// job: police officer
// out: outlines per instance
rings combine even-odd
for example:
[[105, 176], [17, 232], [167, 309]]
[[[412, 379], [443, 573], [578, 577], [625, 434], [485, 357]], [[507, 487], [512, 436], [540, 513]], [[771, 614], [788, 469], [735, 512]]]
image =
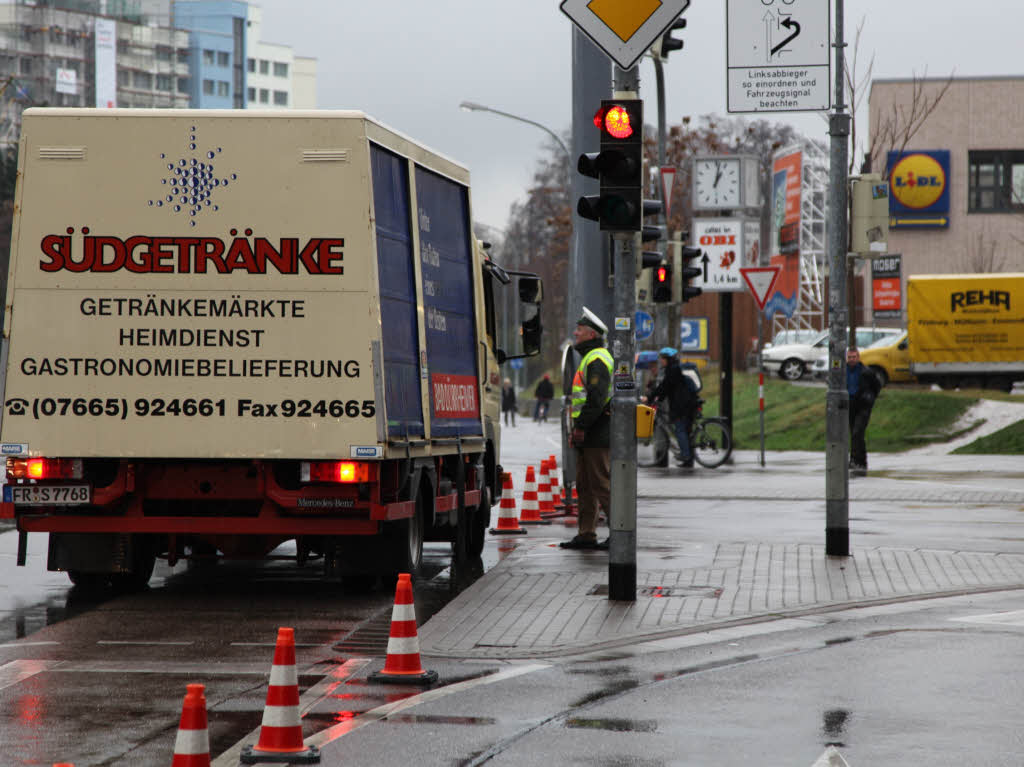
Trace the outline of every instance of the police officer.
[[610, 513], [610, 411], [613, 359], [604, 345], [607, 326], [585, 306], [574, 331], [574, 348], [582, 356], [574, 377], [571, 396], [572, 442], [577, 451], [578, 533], [574, 538], [560, 543], [561, 548], [580, 549], [606, 548], [608, 542], [598, 543], [596, 534], [599, 503], [606, 513]]

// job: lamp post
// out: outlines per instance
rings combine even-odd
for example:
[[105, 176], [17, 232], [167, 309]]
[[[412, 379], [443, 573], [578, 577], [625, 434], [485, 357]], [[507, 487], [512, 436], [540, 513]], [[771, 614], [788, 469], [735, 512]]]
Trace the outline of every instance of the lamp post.
[[558, 144], [565, 154], [571, 165], [571, 156], [568, 148], [560, 137], [553, 131], [541, 123], [470, 101], [464, 101], [460, 103], [460, 108], [466, 111], [480, 111], [489, 112], [514, 120], [529, 124], [542, 130], [551, 136]]

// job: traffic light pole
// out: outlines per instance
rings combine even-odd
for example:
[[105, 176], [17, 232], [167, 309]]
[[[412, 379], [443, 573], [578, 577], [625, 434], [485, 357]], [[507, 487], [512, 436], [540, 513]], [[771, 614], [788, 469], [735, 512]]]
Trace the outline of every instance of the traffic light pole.
[[[637, 577], [636, 548], [637, 447], [636, 442], [636, 411], [637, 397], [634, 371], [636, 342], [634, 325], [636, 309], [635, 282], [636, 261], [642, 249], [641, 232], [626, 232], [614, 234], [615, 270], [613, 296], [613, 322], [610, 334], [610, 350], [614, 363], [613, 386], [611, 405], [610, 485], [611, 493], [608, 587], [609, 600], [635, 602]], [[638, 98], [638, 68], [625, 70], [615, 65], [613, 79], [614, 98]]]

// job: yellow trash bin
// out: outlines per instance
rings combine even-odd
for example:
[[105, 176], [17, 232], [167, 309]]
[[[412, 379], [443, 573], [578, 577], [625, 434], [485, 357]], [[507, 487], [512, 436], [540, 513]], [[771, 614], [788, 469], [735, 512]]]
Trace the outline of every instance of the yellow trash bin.
[[639, 439], [648, 439], [652, 437], [654, 424], [655, 409], [646, 405], [638, 404], [636, 407], [636, 437]]

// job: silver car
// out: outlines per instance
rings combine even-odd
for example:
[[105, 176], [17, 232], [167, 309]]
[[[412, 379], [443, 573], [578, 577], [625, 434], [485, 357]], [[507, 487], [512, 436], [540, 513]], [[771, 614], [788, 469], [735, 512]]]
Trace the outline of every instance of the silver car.
[[[782, 378], [792, 381], [800, 380], [804, 375], [813, 370], [815, 375], [824, 374], [827, 368], [829, 334], [827, 330], [819, 333], [817, 337], [806, 343], [791, 343], [764, 349], [762, 354], [763, 366], [767, 372], [776, 373]], [[857, 327], [856, 332], [857, 347], [863, 348], [885, 337], [894, 337], [903, 331], [898, 328], [883, 328]]]

